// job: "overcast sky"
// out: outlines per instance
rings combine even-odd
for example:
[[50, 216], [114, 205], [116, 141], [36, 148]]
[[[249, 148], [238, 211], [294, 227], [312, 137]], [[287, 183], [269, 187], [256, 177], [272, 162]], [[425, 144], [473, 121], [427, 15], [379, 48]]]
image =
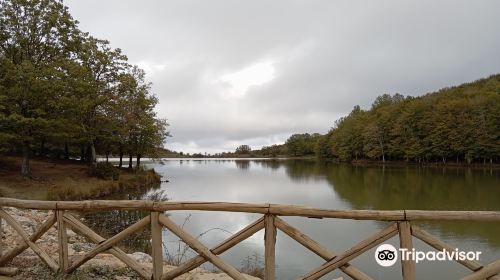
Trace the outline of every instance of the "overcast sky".
[[160, 101], [158, 108], [159, 115], [168, 119], [172, 136], [165, 145], [171, 149], [188, 152], [216, 152], [234, 150], [239, 144], [248, 144], [253, 148], [283, 142], [293, 133], [313, 132], [326, 133], [339, 117], [349, 113], [356, 103], [367, 109], [377, 96], [384, 93], [400, 93], [406, 95], [419, 95], [447, 86], [459, 84], [500, 72], [500, 1], [367, 1], [219, 0], [177, 1], [71, 0], [66, 2], [74, 18], [80, 21], [80, 28], [99, 38], [110, 40], [113, 47], [121, 48], [132, 63], [140, 65], [147, 73], [147, 77]]

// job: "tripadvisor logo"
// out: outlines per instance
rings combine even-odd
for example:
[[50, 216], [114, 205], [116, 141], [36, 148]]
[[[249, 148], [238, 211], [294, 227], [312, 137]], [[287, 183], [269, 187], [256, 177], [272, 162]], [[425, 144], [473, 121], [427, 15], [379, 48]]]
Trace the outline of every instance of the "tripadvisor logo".
[[384, 267], [389, 267], [395, 264], [398, 258], [398, 256], [396, 248], [390, 244], [382, 244], [376, 249], [375, 254], [375, 259], [378, 264]]
[[478, 261], [482, 252], [480, 251], [461, 251], [458, 249], [452, 250], [430, 251], [426, 252], [413, 249], [401, 248], [397, 249], [390, 244], [382, 244], [375, 250], [375, 259], [378, 264], [384, 267], [389, 267], [395, 264], [399, 255], [402, 261], [410, 260], [418, 263], [423, 260], [432, 261]]

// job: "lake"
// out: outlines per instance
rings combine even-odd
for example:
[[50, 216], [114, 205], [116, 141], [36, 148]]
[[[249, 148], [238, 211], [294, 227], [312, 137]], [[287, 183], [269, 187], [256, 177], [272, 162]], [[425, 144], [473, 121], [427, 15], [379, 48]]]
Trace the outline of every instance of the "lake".
[[[446, 210], [500, 210], [500, 171], [493, 169], [445, 168], [410, 166], [403, 167], [391, 166], [357, 166], [301, 160], [264, 160], [168, 159], [160, 163], [146, 163], [170, 181], [161, 184], [161, 189], [165, 191], [170, 200], [211, 201], [290, 204], [335, 209], [378, 209], [382, 210], [401, 209]], [[480, 262], [486, 264], [500, 258], [500, 224], [472, 222], [434, 222], [420, 224], [425, 230], [463, 251], [482, 251]], [[385, 222], [283, 217], [286, 221], [336, 253], [342, 252], [386, 226]], [[238, 213], [183, 211], [170, 213], [173, 219], [192, 235], [197, 236], [207, 247], [212, 247], [259, 218], [262, 215]], [[276, 249], [277, 279], [294, 279], [308, 272], [323, 263], [321, 259], [278, 230]], [[239, 269], [250, 257], [262, 263], [264, 253], [263, 230], [221, 256]], [[424, 261], [417, 264], [417, 279], [458, 279], [469, 271], [457, 263], [448, 261], [434, 262]], [[398, 261], [393, 267], [381, 267], [374, 261], [374, 248], [355, 259], [351, 263], [375, 279], [401, 279], [401, 268]], [[183, 248], [172, 234], [164, 232], [168, 255], [191, 257], [193, 252], [183, 253]], [[413, 238], [415, 248], [427, 251], [432, 248]], [[329, 279], [340, 276], [350, 279], [339, 270], [321, 279]], [[396, 237], [386, 242], [398, 247], [400, 240]], [[205, 264], [205, 268], [212, 269], [212, 265]]]

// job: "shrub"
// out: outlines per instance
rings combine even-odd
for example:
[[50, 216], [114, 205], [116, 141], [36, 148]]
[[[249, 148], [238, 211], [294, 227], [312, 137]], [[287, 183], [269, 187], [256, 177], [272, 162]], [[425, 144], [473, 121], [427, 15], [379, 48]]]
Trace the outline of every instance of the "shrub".
[[112, 164], [108, 162], [98, 162], [91, 170], [91, 174], [96, 177], [108, 180], [108, 179], [117, 180], [118, 180], [119, 176], [119, 172], [117, 168]]
[[72, 200], [89, 199], [98, 198], [102, 196], [111, 194], [119, 191], [120, 187], [118, 181], [105, 181], [93, 178], [86, 180], [77, 180], [68, 177], [62, 180], [54, 182], [54, 185], [48, 188], [47, 197], [50, 200]]
[[[124, 173], [120, 176], [115, 176], [116, 180], [104, 180], [96, 178], [89, 178], [81, 179], [69, 177], [53, 182], [53, 185], [48, 188], [47, 198], [50, 200], [70, 200], [93, 199], [121, 192], [132, 192], [136, 190], [155, 188], [159, 187], [161, 182], [161, 176], [153, 170], [146, 170], [144, 171], [135, 171], [131, 173]], [[161, 201], [168, 198], [162, 192], [151, 196], [151, 200], [157, 200]], [[90, 172], [93, 176], [104, 178], [112, 178], [112, 176], [99, 176], [95, 170], [104, 170], [101, 168], [93, 168]], [[111, 172], [115, 171], [120, 174], [120, 170], [112, 166]]]
[[262, 256], [261, 256], [257, 253], [253, 252], [255, 253], [252, 256], [248, 256], [242, 261], [242, 265], [240, 269], [240, 271], [246, 274], [262, 279], [264, 279], [264, 270]]

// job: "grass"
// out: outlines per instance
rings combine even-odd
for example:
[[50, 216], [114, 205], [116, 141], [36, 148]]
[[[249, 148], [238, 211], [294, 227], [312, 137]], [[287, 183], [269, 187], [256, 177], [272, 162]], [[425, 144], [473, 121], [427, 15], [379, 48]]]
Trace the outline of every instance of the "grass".
[[90, 175], [88, 171], [88, 166], [77, 161], [67, 160], [34, 159], [30, 161], [34, 179], [28, 179], [24, 178], [19, 174], [21, 161], [19, 157], [5, 157], [0, 160], [0, 196], [19, 198], [23, 199], [56, 200], [67, 200], [94, 199], [127, 191], [150, 188], [154, 186], [158, 186], [161, 182], [161, 177], [153, 170], [136, 169], [138, 170], [119, 169], [119, 180], [105, 180]]
[[94, 178], [89, 178], [86, 180], [77, 180], [70, 178], [66, 178], [59, 182], [55, 182], [54, 186], [50, 187], [47, 192], [47, 198], [50, 200], [71, 200], [94, 199], [115, 194], [124, 191], [134, 190], [142, 188], [148, 188], [160, 183], [161, 177], [152, 170], [136, 170], [138, 171], [124, 172], [120, 176], [118, 180], [105, 180]]

